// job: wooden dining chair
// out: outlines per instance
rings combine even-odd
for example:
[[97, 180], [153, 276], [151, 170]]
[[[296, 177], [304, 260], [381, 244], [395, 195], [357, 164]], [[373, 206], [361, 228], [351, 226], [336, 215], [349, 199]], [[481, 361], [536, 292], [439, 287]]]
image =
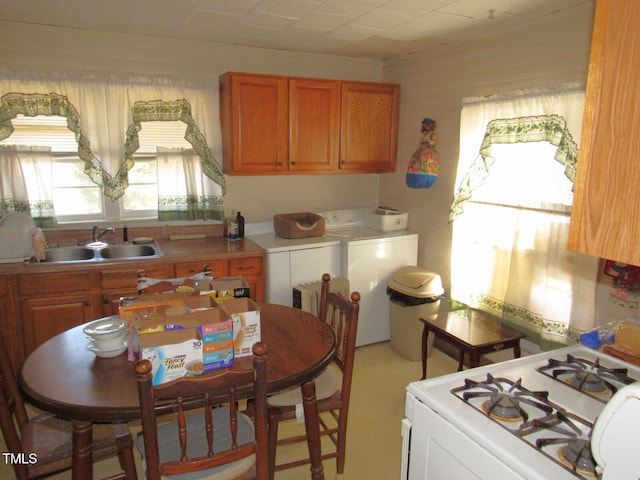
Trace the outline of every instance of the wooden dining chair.
[[[11, 364], [2, 333], [0, 331], [0, 424], [8, 452], [12, 456], [9, 461], [5, 455], [4, 461], [12, 464], [17, 480], [23, 480], [37, 478], [70, 469], [72, 465], [72, 453], [73, 449], [72, 436], [73, 430], [71, 422], [50, 414], [45, 414], [29, 417]], [[92, 432], [92, 461], [96, 461], [112, 457], [118, 456], [122, 472], [110, 477], [110, 480], [121, 479], [136, 480], [137, 476], [132, 447], [133, 443], [131, 434], [126, 424], [94, 424]]]
[[[266, 396], [266, 344], [259, 342], [253, 346], [253, 368], [245, 370], [225, 369], [205, 373], [201, 376], [182, 378], [152, 387], [151, 361], [142, 359], [136, 366], [142, 418], [142, 432], [135, 442], [143, 455], [147, 480], [157, 480], [190, 473], [189, 479], [203, 478], [249, 480], [268, 480]], [[237, 404], [239, 389], [254, 399], [254, 420], [239, 411]], [[157, 420], [166, 414], [168, 409], [173, 419], [162, 423]]]
[[[330, 418], [320, 417], [321, 435], [328, 436], [335, 446], [335, 450], [322, 455], [322, 459], [336, 458], [337, 477], [341, 478], [344, 471], [347, 424], [354, 359], [360, 296], [359, 292], [352, 292], [348, 301], [340, 293], [329, 290], [331, 278], [329, 274], [323, 274], [319, 310], [319, 317], [330, 325], [334, 332], [337, 344], [335, 360], [315, 379], [318, 413], [328, 413]], [[278, 439], [278, 426], [280, 421], [296, 418], [296, 405], [302, 404], [301, 388], [296, 388], [268, 398], [269, 442], [269, 467], [270, 479], [273, 480], [275, 471], [310, 463], [310, 458], [305, 458], [276, 465], [276, 450], [278, 445], [282, 445], [307, 441], [307, 436], [302, 434]]]

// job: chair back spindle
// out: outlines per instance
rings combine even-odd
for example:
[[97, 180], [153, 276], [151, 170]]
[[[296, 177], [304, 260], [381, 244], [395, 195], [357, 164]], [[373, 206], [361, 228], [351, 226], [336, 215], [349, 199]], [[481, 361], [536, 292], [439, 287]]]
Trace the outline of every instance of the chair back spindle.
[[[147, 480], [154, 480], [167, 476], [213, 469], [248, 459], [255, 454], [255, 464], [245, 478], [266, 480], [267, 476], [266, 363], [266, 347], [262, 342], [254, 346], [253, 368], [247, 370], [225, 369], [195, 377], [182, 378], [156, 386], [152, 385], [151, 361], [141, 360], [136, 366], [142, 415], [143, 452], [147, 469]], [[238, 399], [248, 395], [254, 398], [255, 416], [250, 438], [246, 434], [248, 418], [238, 411]], [[165, 414], [170, 410], [176, 417], [175, 423], [158, 425], [157, 417]], [[179, 451], [172, 452], [171, 442], [164, 437], [171, 434], [176, 435]], [[199, 414], [193, 415], [195, 409]]]

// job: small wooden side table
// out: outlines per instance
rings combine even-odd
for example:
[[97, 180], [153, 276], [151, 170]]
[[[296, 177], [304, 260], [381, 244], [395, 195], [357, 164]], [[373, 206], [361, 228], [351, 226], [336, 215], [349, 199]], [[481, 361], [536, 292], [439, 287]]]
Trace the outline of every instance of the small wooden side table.
[[455, 311], [443, 311], [435, 318], [419, 318], [423, 323], [422, 348], [422, 379], [426, 379], [427, 355], [427, 341], [430, 330], [436, 336], [459, 349], [460, 353], [458, 371], [462, 371], [465, 352], [470, 354], [470, 367], [477, 367], [480, 363], [480, 358], [482, 354], [513, 348], [515, 358], [521, 357], [520, 340], [527, 335], [510, 327], [480, 311], [464, 309]]

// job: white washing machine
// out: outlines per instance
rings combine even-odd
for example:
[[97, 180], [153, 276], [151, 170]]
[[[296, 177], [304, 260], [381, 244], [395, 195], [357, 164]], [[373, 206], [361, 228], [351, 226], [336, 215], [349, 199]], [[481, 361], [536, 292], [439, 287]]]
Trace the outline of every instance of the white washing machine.
[[294, 239], [279, 238], [274, 232], [246, 236], [266, 251], [266, 294], [267, 302], [290, 306], [292, 306], [292, 296], [293, 287], [302, 283], [320, 281], [324, 273], [329, 273], [332, 277], [341, 275], [340, 257], [341, 253], [340, 240], [324, 236]]
[[319, 213], [325, 218], [326, 226], [325, 237], [340, 240], [341, 260], [340, 275], [348, 279], [351, 291], [358, 291], [361, 295], [361, 304], [356, 345], [360, 346], [390, 340], [390, 332], [388, 298], [386, 291], [388, 283], [396, 271], [405, 266], [416, 266], [418, 253], [418, 234], [407, 230], [383, 232], [368, 227], [365, 222], [365, 209], [353, 209]]

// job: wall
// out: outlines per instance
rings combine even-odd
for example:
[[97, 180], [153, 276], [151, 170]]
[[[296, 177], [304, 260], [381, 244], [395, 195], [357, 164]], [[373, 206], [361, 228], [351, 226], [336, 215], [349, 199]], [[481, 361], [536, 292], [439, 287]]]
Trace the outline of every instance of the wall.
[[[372, 60], [320, 55], [290, 53], [281, 51], [225, 46], [199, 42], [120, 34], [111, 34], [54, 27], [23, 25], [0, 21], [0, 69], [45, 72], [49, 71], [90, 73], [98, 76], [115, 75], [159, 76], [200, 83], [217, 91], [219, 75], [227, 71], [240, 71], [314, 77], [374, 81], [382, 81], [382, 62]], [[378, 193], [378, 175], [298, 175], [293, 176], [227, 177], [228, 195], [224, 198], [227, 209], [241, 210], [248, 222], [270, 221], [273, 214], [296, 211], [321, 211], [353, 207], [372, 207], [376, 205]], [[221, 135], [219, 131], [204, 133], [215, 157], [222, 163], [220, 140]], [[218, 105], [211, 105], [211, 114], [218, 118]]]
[[[586, 77], [594, 4], [588, 2], [560, 13], [555, 13], [500, 32], [460, 44], [443, 46], [386, 62], [383, 75], [384, 81], [401, 83], [398, 168], [395, 173], [381, 175], [379, 203], [392, 206], [409, 212], [409, 227], [420, 233], [419, 266], [439, 274], [447, 291], [450, 287], [451, 226], [448, 222], [448, 213], [454, 192], [459, 143], [459, 121], [461, 102], [464, 97], [486, 95], [521, 88], [571, 81], [585, 81]], [[406, 166], [410, 157], [421, 141], [420, 126], [423, 117], [429, 117], [437, 120], [437, 146], [441, 164], [439, 178], [430, 189], [411, 189], [405, 186]]]

